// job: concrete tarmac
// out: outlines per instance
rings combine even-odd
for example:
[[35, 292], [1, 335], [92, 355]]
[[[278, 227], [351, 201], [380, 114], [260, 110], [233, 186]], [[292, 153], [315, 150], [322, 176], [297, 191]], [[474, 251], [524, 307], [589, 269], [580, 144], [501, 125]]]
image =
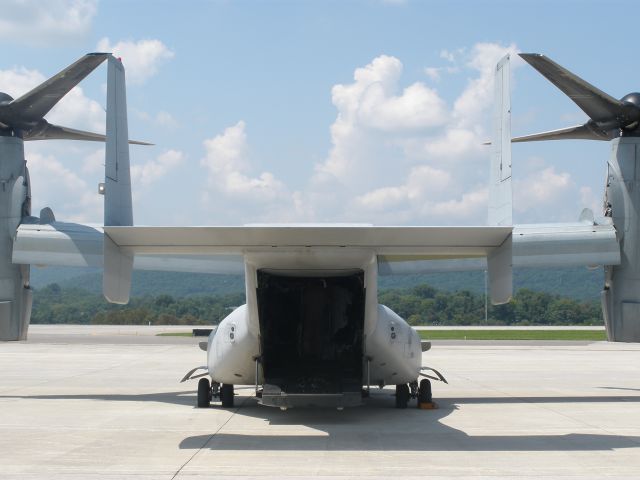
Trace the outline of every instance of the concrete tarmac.
[[158, 344], [131, 341], [128, 335], [106, 335], [110, 343], [94, 341], [96, 336], [83, 333], [56, 335], [54, 330], [27, 342], [0, 343], [0, 478], [30, 479], [201, 479], [287, 477], [368, 478], [638, 478], [640, 470], [640, 344], [579, 343], [491, 345], [466, 342], [462, 345], [437, 344], [423, 356], [423, 364], [442, 370], [450, 384], [433, 384], [439, 410], [395, 409], [392, 388], [375, 389], [365, 406], [342, 411], [305, 409], [282, 411], [257, 405], [252, 388], [238, 389], [235, 409], [194, 409], [196, 382], [177, 383], [188, 369], [205, 363], [205, 354], [197, 348], [198, 339], [166, 337]]

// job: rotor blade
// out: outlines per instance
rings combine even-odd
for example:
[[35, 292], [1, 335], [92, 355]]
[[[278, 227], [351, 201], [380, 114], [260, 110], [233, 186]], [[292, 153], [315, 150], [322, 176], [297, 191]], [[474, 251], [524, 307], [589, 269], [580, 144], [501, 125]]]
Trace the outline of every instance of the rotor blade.
[[601, 140], [610, 140], [605, 134], [600, 135], [583, 125], [576, 126], [550, 131], [534, 134], [513, 138], [512, 143], [535, 141], [572, 139]]
[[[40, 140], [63, 139], [73, 140], [96, 141], [104, 142], [106, 137], [102, 134], [94, 133], [51, 124], [48, 124], [46, 128], [36, 134], [30, 135], [26, 134], [23, 140], [27, 141]], [[133, 140], [129, 140], [128, 144], [143, 145], [149, 146], [155, 144]]]
[[109, 53], [91, 53], [84, 56], [74, 63], [22, 96], [8, 104], [6, 108], [17, 118], [29, 120], [35, 120], [40, 119], [46, 115], [56, 103], [108, 57]]
[[623, 113], [623, 103], [595, 87], [542, 54], [528, 54], [520, 53], [521, 57], [564, 93], [575, 103], [594, 121], [601, 122], [613, 119]]

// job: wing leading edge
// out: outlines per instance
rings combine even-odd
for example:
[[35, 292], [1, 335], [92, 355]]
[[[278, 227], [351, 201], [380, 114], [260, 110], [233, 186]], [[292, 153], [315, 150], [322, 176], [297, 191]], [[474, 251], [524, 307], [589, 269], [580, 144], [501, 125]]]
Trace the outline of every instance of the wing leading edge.
[[282, 249], [343, 247], [372, 249], [378, 254], [391, 255], [403, 257], [446, 256], [484, 257], [504, 243], [511, 234], [512, 226], [436, 227], [354, 226], [343, 227], [301, 226], [186, 227], [105, 226], [104, 233], [123, 250], [132, 254], [241, 254], [248, 250], [278, 248]]

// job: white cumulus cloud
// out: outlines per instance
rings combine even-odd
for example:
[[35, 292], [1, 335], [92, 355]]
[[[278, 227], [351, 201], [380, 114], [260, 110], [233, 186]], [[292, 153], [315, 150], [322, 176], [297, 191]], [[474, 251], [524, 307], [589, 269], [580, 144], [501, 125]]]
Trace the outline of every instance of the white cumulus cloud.
[[427, 130], [443, 124], [447, 117], [446, 104], [435, 91], [419, 81], [401, 90], [399, 84], [403, 67], [400, 59], [382, 54], [366, 66], [355, 69], [353, 83], [335, 85], [332, 90], [332, 101], [338, 111], [337, 117], [331, 128], [332, 148], [327, 159], [316, 167], [317, 179], [332, 177], [345, 184], [351, 184], [359, 178], [358, 174], [362, 169], [381, 167], [375, 160], [374, 152], [380, 148], [380, 142], [393, 142], [394, 137], [402, 137], [414, 132]]
[[201, 161], [201, 165], [207, 169], [209, 174], [209, 185], [213, 187], [218, 191], [233, 196], [246, 198], [250, 197], [261, 201], [272, 200], [287, 193], [284, 184], [269, 172], [263, 172], [254, 177], [250, 175], [251, 168], [248, 158], [248, 147], [244, 121], [239, 121], [238, 123], [225, 129], [223, 133], [204, 141], [206, 155]]
[[49, 0], [45, 2], [37, 0], [3, 0], [2, 5], [2, 13], [0, 17], [0, 39], [5, 42], [24, 43], [33, 45], [46, 46], [62, 43], [84, 36], [89, 32], [94, 17], [97, 11], [97, 0]]
[[[513, 197], [514, 211], [517, 215], [516, 219], [521, 223], [533, 223], [543, 221], [576, 221], [582, 208], [587, 207], [594, 209], [594, 197], [591, 191], [579, 187], [568, 172], [559, 171], [557, 167], [547, 165], [543, 159], [533, 158], [522, 163], [521, 170], [515, 177], [513, 183]], [[601, 209], [596, 208], [594, 212], [596, 216], [601, 215]]]
[[100, 148], [89, 154], [85, 156], [84, 160], [82, 164], [82, 172], [90, 174], [100, 174], [104, 173], [105, 165], [105, 147], [100, 147]]
[[[381, 54], [366, 66], [355, 69], [352, 83], [335, 85], [332, 90], [332, 100], [338, 114], [331, 128], [332, 146], [326, 158], [316, 166], [310, 190], [334, 191], [340, 202], [324, 202], [324, 217], [342, 215], [340, 211], [329, 212], [329, 208], [349, 206], [350, 211], [363, 220], [377, 223], [388, 218], [393, 222], [414, 223], [448, 223], [452, 217], [460, 223], [485, 223], [490, 150], [481, 144], [489, 137], [490, 108], [493, 98], [494, 66], [503, 55], [517, 52], [517, 46], [482, 43], [469, 48], [441, 52], [441, 57], [449, 63], [442, 67], [430, 67], [424, 70], [430, 79], [437, 80], [443, 75], [467, 75], [467, 85], [450, 104], [437, 91], [420, 81], [403, 86], [403, 67], [401, 59]], [[316, 214], [323, 211], [322, 205], [312, 205]]]
[[7, 70], [0, 70], [0, 91], [1, 91], [10, 95], [14, 98], [17, 98], [43, 82], [45, 78], [41, 73], [36, 70], [31, 70], [24, 67], [15, 67]]
[[165, 176], [174, 169], [183, 163], [185, 156], [181, 151], [173, 150], [169, 150], [159, 155], [156, 159], [147, 162], [141, 165], [131, 165], [131, 177], [133, 186], [138, 185], [147, 186]]
[[98, 42], [97, 49], [99, 51], [113, 53], [115, 57], [120, 57], [126, 69], [128, 82], [135, 84], [142, 84], [157, 73], [161, 65], [165, 62], [173, 58], [175, 54], [162, 41], [155, 39], [149, 39], [137, 41], [122, 41], [112, 44], [106, 36]]
[[101, 223], [103, 216], [103, 197], [97, 193], [97, 182], [93, 187], [89, 182], [67, 167], [53, 155], [45, 155], [32, 151], [27, 154], [27, 164], [30, 173], [31, 187], [33, 197], [34, 215], [38, 215], [39, 209], [48, 206], [52, 208], [58, 220], [87, 223]]

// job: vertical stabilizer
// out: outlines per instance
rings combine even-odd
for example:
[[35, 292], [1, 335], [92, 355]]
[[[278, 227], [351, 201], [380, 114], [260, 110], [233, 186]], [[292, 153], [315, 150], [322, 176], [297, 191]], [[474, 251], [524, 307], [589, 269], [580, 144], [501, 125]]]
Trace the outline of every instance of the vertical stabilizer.
[[[512, 217], [511, 153], [510, 96], [510, 57], [507, 53], [497, 64], [495, 75], [495, 89], [493, 131], [489, 193], [488, 225], [509, 226], [513, 224]], [[512, 240], [510, 235], [503, 245], [493, 251], [487, 258], [490, 293], [493, 305], [506, 303], [512, 298]]]
[[126, 95], [124, 67], [120, 61], [112, 56], [108, 57], [107, 112], [107, 124], [105, 166], [104, 226], [133, 226], [132, 202], [128, 138], [128, 130], [126, 104]]
[[512, 217], [511, 154], [511, 115], [510, 92], [510, 55], [505, 55], [496, 66], [495, 81], [495, 102], [493, 124], [494, 129], [491, 150], [491, 165], [489, 189], [489, 201], [488, 224], [506, 226], [513, 224]]
[[[133, 226], [132, 201], [128, 138], [125, 77], [124, 68], [121, 61], [110, 55], [108, 59], [107, 108], [107, 119], [105, 163], [104, 204], [104, 226]], [[129, 301], [133, 260], [133, 256], [124, 253], [105, 233], [104, 253], [103, 294], [109, 302], [125, 304]]]

